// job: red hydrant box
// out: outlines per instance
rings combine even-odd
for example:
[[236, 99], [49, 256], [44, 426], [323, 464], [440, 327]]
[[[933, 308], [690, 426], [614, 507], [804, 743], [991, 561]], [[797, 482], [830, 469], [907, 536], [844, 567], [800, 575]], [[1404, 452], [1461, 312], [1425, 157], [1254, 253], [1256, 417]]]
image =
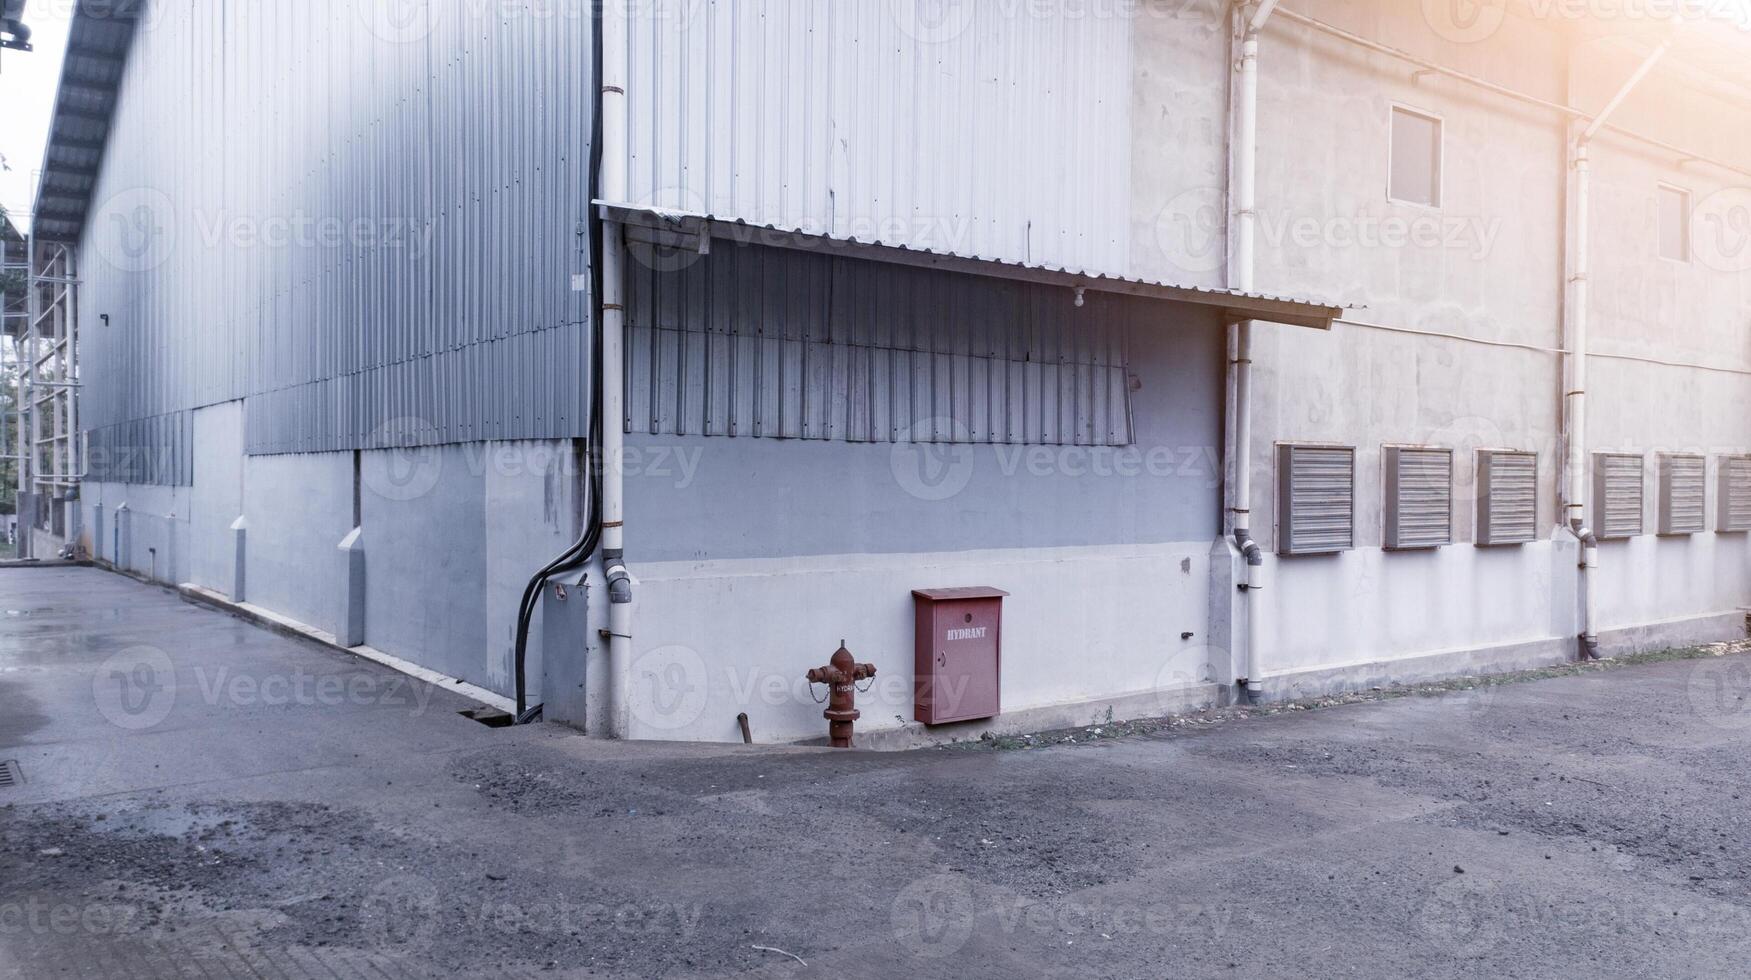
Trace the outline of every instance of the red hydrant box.
[[914, 590], [915, 622], [915, 720], [929, 725], [994, 717], [1000, 713], [1000, 644], [1002, 599], [1010, 593], [989, 587]]

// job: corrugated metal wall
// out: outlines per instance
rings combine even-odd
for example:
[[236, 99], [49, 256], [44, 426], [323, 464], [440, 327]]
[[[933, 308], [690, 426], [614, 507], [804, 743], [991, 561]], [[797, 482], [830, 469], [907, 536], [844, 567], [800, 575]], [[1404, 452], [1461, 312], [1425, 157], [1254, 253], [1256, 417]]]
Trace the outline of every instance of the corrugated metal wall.
[[1125, 337], [1150, 323], [1148, 301], [1093, 292], [1078, 309], [1069, 290], [764, 246], [722, 244], [676, 272], [632, 263], [629, 281], [626, 425], [630, 430], [661, 434], [794, 438], [873, 442], [972, 442], [1119, 446], [1133, 441]]
[[575, 436], [586, 429], [589, 292], [574, 290], [574, 275], [588, 280], [589, 157], [593, 107], [590, 15], [587, 0], [530, 4], [378, 3], [314, 0], [293, 4], [155, 0], [130, 61], [85, 240], [83, 420], [113, 442], [155, 438], [156, 428], [126, 424], [245, 396], [250, 453], [335, 450], [401, 443]]
[[1133, 6], [1125, 3], [821, 2], [817, 0], [651, 0], [631, 21], [629, 202], [973, 255], [1129, 275]]

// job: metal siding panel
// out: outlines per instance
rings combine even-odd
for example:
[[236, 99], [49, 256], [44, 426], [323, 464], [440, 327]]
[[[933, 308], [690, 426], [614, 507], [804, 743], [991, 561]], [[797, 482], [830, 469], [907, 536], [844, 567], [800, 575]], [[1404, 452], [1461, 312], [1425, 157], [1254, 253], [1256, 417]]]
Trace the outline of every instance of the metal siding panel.
[[[1131, 442], [1129, 388], [1121, 335], [1132, 321], [1130, 299], [1098, 304], [1069, 317], [1064, 291], [1029, 289], [1016, 296], [1006, 285], [977, 278], [767, 248], [726, 244], [684, 268], [635, 274], [628, 309], [628, 423], [637, 431], [841, 440], [1002, 441], [1121, 445]], [[1048, 322], [1052, 362], [1042, 365], [1026, 352], [1042, 347], [1025, 334]]]
[[[571, 291], [571, 274], [589, 272], [588, 242], [576, 234], [587, 213], [590, 118], [590, 19], [586, 16], [534, 17], [521, 8], [432, 4], [433, 32], [401, 44], [368, 31], [356, 4], [323, 3], [293, 12], [282, 5], [205, 5], [163, 0], [153, 30], [139, 32], [123, 81], [104, 171], [85, 238], [87, 306], [111, 312], [119, 330], [87, 330], [85, 424], [104, 439], [160, 437], [118, 424], [247, 397], [246, 447], [252, 453], [344, 450], [361, 446], [397, 416], [419, 417], [411, 438], [431, 442], [582, 435], [588, 411], [588, 293]], [[115, 261], [118, 231], [143, 202], [159, 231], [175, 236], [169, 260], [141, 270]], [[286, 245], [249, 244], [234, 233], [265, 228], [294, 235]], [[359, 220], [370, 237], [344, 235]]]
[[[911, 36], [892, 11], [857, 5], [741, 0], [733, 4], [685, 4], [630, 21], [628, 201], [993, 258], [1058, 265], [1122, 275], [1129, 272], [1133, 13], [1091, 18], [1056, 8], [1040, 16], [1010, 17], [1000, 5], [966, 5], [968, 28], [951, 36]], [[1073, 194], [1064, 194], [1063, 174], [1077, 174]]]

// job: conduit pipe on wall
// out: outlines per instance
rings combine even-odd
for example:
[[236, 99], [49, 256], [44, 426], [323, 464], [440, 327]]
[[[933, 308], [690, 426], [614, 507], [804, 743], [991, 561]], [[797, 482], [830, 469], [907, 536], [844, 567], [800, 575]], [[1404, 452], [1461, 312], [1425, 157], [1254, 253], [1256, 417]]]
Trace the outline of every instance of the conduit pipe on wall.
[[1585, 595], [1579, 654], [1581, 659], [1598, 659], [1596, 584], [1598, 550], [1596, 534], [1585, 522], [1587, 439], [1587, 401], [1590, 282], [1590, 225], [1592, 186], [1591, 143], [1610, 118], [1671, 48], [1669, 39], [1655, 49], [1600, 112], [1571, 143], [1571, 165], [1574, 175], [1570, 229], [1573, 262], [1569, 286], [1570, 335], [1568, 384], [1565, 394], [1565, 416], [1567, 452], [1565, 503], [1565, 523], [1581, 544], [1581, 587]]
[[[602, 349], [598, 372], [604, 420], [602, 428], [602, 542], [604, 571], [609, 591], [608, 643], [609, 647], [609, 736], [628, 737], [630, 720], [629, 704], [634, 581], [625, 564], [623, 459], [624, 439], [624, 280], [625, 236], [619, 222], [608, 222], [604, 230], [602, 249]], [[627, 128], [628, 33], [625, 4], [602, 4], [602, 84], [600, 100], [603, 153], [601, 199], [619, 204], [627, 200]]]
[[[1240, 587], [1245, 597], [1244, 677], [1239, 679], [1245, 701], [1255, 703], [1263, 696], [1259, 636], [1261, 593], [1265, 584], [1264, 554], [1250, 534], [1252, 431], [1251, 371], [1252, 361], [1252, 322], [1240, 321], [1231, 325], [1233, 354], [1230, 373], [1235, 405], [1233, 539], [1245, 562], [1245, 578]], [[1233, 165], [1234, 180], [1233, 203], [1237, 223], [1234, 265], [1230, 278], [1234, 287], [1251, 293], [1255, 286], [1257, 195], [1258, 75], [1259, 34], [1278, 4], [1278, 0], [1265, 0], [1253, 7], [1236, 7], [1240, 43]]]

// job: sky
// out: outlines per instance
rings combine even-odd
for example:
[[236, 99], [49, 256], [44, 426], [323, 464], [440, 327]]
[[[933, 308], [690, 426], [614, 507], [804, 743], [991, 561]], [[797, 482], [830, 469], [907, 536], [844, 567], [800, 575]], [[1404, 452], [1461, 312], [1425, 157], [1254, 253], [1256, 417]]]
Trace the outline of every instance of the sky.
[[33, 1], [26, 6], [25, 20], [32, 31], [33, 52], [0, 50], [0, 153], [7, 169], [0, 170], [0, 206], [4, 206], [22, 230], [28, 228], [28, 213], [33, 203], [37, 176], [40, 170], [73, 3]]

